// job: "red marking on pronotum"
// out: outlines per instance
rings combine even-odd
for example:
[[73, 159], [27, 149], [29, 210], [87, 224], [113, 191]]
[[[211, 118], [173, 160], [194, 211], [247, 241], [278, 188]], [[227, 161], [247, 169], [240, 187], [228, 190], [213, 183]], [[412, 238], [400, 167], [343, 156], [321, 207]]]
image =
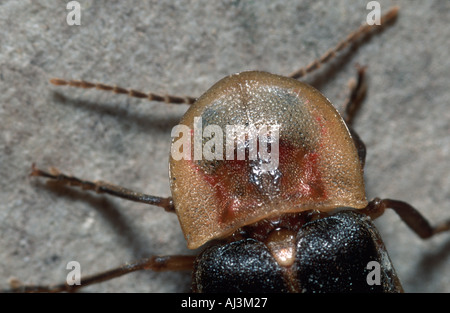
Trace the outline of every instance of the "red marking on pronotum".
[[[251, 181], [253, 163], [248, 160], [217, 160], [208, 171], [195, 161], [187, 161], [196, 173], [199, 173], [202, 177], [212, 188], [219, 207], [220, 214], [219, 223], [228, 223], [241, 215], [244, 216], [249, 210], [253, 210], [257, 204], [266, 201], [267, 194], [274, 196], [270, 191], [259, 188]], [[291, 201], [293, 206], [323, 200], [327, 198], [319, 167], [320, 157], [318, 153], [295, 147], [280, 139], [279, 154], [279, 166], [277, 170], [281, 176], [280, 182], [275, 182], [275, 177], [273, 184], [277, 184], [278, 193], [276, 197], [281, 201]]]
[[316, 116], [315, 118], [320, 128], [321, 133], [320, 134], [321, 138], [327, 135], [328, 133], [328, 127], [326, 126], [326, 122], [322, 116]]
[[197, 162], [188, 161], [190, 165], [197, 173], [201, 173], [203, 179], [213, 188], [215, 197], [219, 206], [220, 216], [219, 223], [228, 223], [234, 219], [240, 213], [245, 214], [244, 209], [255, 205], [257, 199], [253, 196], [257, 191], [254, 185], [249, 182], [249, 176], [250, 167], [247, 160], [223, 160], [217, 161], [213, 173], [206, 173]]
[[281, 182], [284, 195], [283, 195], [286, 200], [294, 201], [294, 203], [303, 203], [315, 201], [321, 201], [327, 199], [327, 197], [319, 166], [320, 160], [320, 154], [313, 151], [308, 151], [304, 148], [293, 147], [293, 146], [284, 142], [282, 145], [280, 142], [280, 153], [279, 168], [282, 174]]

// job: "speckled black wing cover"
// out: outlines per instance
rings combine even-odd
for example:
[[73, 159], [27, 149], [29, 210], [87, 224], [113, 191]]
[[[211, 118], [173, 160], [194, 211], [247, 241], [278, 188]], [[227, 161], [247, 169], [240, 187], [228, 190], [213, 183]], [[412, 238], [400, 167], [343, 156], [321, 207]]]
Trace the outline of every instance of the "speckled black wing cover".
[[[246, 239], [223, 245], [215, 245], [208, 248], [198, 257], [194, 268], [192, 288], [194, 292], [288, 292], [292, 287], [301, 292], [327, 292], [331, 293], [350, 292], [398, 292], [403, 291], [383, 243], [375, 227], [369, 218], [352, 210], [345, 210], [331, 216], [307, 223], [298, 231], [296, 258], [291, 270], [295, 279], [288, 280], [285, 274], [286, 270], [279, 266], [263, 243], [252, 239]], [[372, 273], [378, 269], [366, 266], [372, 261], [376, 261], [379, 265], [379, 273]], [[369, 274], [371, 280], [379, 274], [379, 284], [369, 284], [367, 280]]]

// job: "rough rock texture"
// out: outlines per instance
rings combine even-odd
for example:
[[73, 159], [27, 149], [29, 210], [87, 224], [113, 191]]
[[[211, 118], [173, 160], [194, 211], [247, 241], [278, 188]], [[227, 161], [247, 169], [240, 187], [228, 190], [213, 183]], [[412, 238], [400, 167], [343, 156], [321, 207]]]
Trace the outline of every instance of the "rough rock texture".
[[[0, 175], [0, 288], [7, 287], [8, 278], [15, 277], [27, 283], [42, 284], [59, 282], [65, 279], [67, 262], [74, 260], [80, 262], [84, 274], [93, 273], [153, 254], [194, 253], [187, 249], [176, 217], [157, 208], [73, 189], [48, 187], [43, 180], [28, 177], [32, 162], [43, 168], [53, 167], [87, 179], [101, 179], [156, 195], [170, 195], [167, 173], [170, 132], [187, 106], [167, 105], [99, 92], [55, 87], [47, 82], [53, 77], [91, 80], [154, 92], [198, 96], [216, 81], [229, 74], [246, 70], [263, 70], [279, 74], [287, 74], [313, 60], [365, 21], [367, 1], [169, 1], [79, 1], [82, 6], [81, 26], [67, 26], [65, 1], [23, 1], [5, 0], [0, 3]], [[396, 24], [369, 40], [353, 53], [345, 53], [305, 79], [319, 88], [340, 110], [346, 98], [348, 79], [355, 77], [355, 63], [368, 66], [369, 93], [356, 122], [356, 129], [367, 145], [366, 184], [368, 197], [388, 197], [409, 201], [434, 223], [450, 216], [450, 178], [449, 174], [450, 120], [449, 1], [380, 1], [383, 12], [396, 3], [402, 8]], [[423, 242], [410, 231], [392, 211], [376, 220], [406, 292], [450, 292], [450, 233]], [[189, 273], [145, 273], [133, 274], [89, 288], [90, 291], [152, 291], [156, 292], [189, 291]]]

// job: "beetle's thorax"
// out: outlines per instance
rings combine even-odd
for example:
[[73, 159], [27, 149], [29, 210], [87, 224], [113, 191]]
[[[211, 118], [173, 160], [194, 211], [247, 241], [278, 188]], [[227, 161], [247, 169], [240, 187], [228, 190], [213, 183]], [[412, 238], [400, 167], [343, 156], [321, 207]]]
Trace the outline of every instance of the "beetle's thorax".
[[231, 235], [229, 239], [232, 241], [247, 238], [251, 238], [259, 241], [265, 243], [272, 255], [280, 266], [285, 267], [290, 267], [293, 263], [295, 259], [295, 252], [296, 236], [299, 230], [304, 224], [328, 215], [329, 214], [315, 210], [296, 213], [292, 213], [282, 214], [275, 217], [261, 220], [253, 224], [244, 226]]
[[[365, 194], [362, 170], [357, 151], [347, 127], [339, 114], [329, 101], [314, 88], [299, 81], [263, 72], [247, 72], [230, 76], [217, 83], [191, 106], [180, 122], [180, 129], [188, 130], [183, 134], [174, 134], [170, 162], [170, 174], [172, 194], [177, 215], [190, 248], [196, 248], [211, 240], [229, 236], [238, 229], [265, 219], [272, 219], [283, 214], [314, 210], [325, 212], [341, 207], [364, 208], [367, 204]], [[184, 154], [180, 158], [180, 149]]]
[[329, 214], [315, 210], [296, 213], [282, 214], [272, 218], [264, 219], [253, 224], [245, 226], [237, 230], [233, 235], [228, 238], [229, 241], [236, 241], [244, 239], [251, 238], [263, 243], [278, 265], [279, 265], [287, 287], [292, 292], [299, 292], [300, 287], [296, 278], [294, 264], [296, 260], [297, 252], [297, 235], [301, 227], [307, 223], [328, 215]]

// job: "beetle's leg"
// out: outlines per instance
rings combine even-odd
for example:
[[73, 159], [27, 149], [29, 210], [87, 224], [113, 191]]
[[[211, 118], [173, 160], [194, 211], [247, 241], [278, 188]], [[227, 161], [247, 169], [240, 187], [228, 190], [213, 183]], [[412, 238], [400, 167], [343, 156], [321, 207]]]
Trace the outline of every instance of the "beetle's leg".
[[153, 196], [133, 191], [123, 187], [100, 181], [91, 181], [83, 180], [73, 176], [69, 176], [60, 172], [54, 168], [49, 172], [37, 169], [33, 163], [32, 168], [31, 176], [40, 176], [52, 179], [64, 185], [77, 186], [85, 190], [90, 190], [99, 193], [105, 193], [122, 198], [137, 202], [158, 206], [163, 208], [168, 212], [174, 212], [173, 202], [171, 197], [166, 198], [162, 197]]
[[119, 267], [96, 274], [85, 277], [80, 279], [80, 285], [70, 285], [66, 283], [63, 283], [55, 285], [21, 285], [21, 283], [17, 281], [11, 282], [11, 290], [5, 290], [11, 292], [25, 292], [29, 293], [38, 292], [74, 292], [81, 288], [91, 285], [99, 283], [137, 271], [141, 270], [164, 271], [192, 271], [195, 256], [181, 255], [174, 255], [172, 256], [155, 256], [131, 263], [127, 263]]
[[352, 79], [350, 83], [350, 91], [349, 96], [344, 106], [345, 111], [344, 118], [345, 121], [348, 126], [352, 126], [356, 114], [360, 108], [363, 101], [365, 97], [367, 89], [366, 79], [365, 78], [365, 74], [367, 67], [356, 64], [357, 72], [357, 77], [356, 81]]
[[335, 57], [337, 53], [338, 53], [349, 45], [356, 43], [360, 38], [370, 33], [375, 30], [380, 30], [384, 26], [395, 20], [398, 14], [399, 7], [395, 6], [389, 10], [386, 14], [382, 16], [380, 21], [381, 25], [373, 25], [365, 24], [361, 26], [356, 30], [349, 34], [346, 38], [341, 41], [333, 48], [329, 50], [320, 57], [315, 60], [305, 67], [295, 71], [291, 73], [288, 77], [296, 78], [296, 79], [300, 78], [313, 71], [319, 68], [319, 67]]
[[58, 78], [54, 78], [49, 81], [54, 85], [61, 86], [67, 85], [73, 87], [89, 89], [94, 88], [100, 90], [113, 92], [117, 94], [125, 94], [131, 97], [142, 98], [151, 101], [163, 102], [173, 104], [192, 104], [195, 102], [196, 98], [185, 96], [187, 97], [168, 95], [160, 95], [152, 93], [147, 93], [131, 89], [126, 89], [118, 86], [114, 86], [97, 83], [93, 83], [85, 81], [79, 80], [66, 80]]
[[359, 136], [354, 130], [352, 125], [355, 116], [361, 105], [366, 93], [367, 89], [365, 78], [365, 73], [366, 67], [364, 67], [357, 65], [357, 80], [352, 79], [350, 83], [350, 91], [348, 99], [344, 106], [345, 111], [343, 116], [344, 120], [348, 126], [350, 132], [352, 136], [353, 140], [358, 152], [358, 154], [362, 168], [364, 168], [365, 164], [366, 151], [366, 147], [364, 143]]
[[417, 235], [424, 239], [429, 238], [441, 232], [450, 231], [450, 220], [445, 221], [437, 225], [433, 226], [428, 222], [422, 214], [409, 204], [405, 202], [397, 200], [374, 198], [364, 210], [366, 214], [374, 218], [378, 217], [383, 213], [385, 209], [389, 208], [395, 211], [400, 217]]

